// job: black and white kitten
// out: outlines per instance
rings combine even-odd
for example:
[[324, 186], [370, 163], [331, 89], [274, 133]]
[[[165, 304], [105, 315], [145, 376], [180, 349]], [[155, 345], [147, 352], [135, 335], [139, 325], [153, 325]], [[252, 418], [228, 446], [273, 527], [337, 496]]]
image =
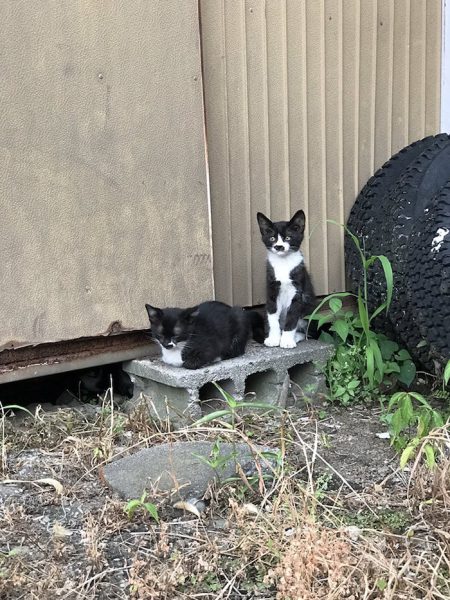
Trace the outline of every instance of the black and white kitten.
[[169, 308], [161, 309], [145, 304], [150, 321], [152, 334], [160, 346], [162, 354], [162, 360], [170, 365], [192, 369], [200, 368], [216, 361], [235, 357], [244, 354], [246, 345], [250, 337], [262, 343], [264, 339], [264, 318], [254, 311], [246, 311], [239, 307], [233, 307], [217, 301], [208, 301], [193, 307], [184, 309], [176, 308]]
[[304, 236], [305, 222], [305, 213], [299, 209], [289, 221], [273, 222], [261, 213], [257, 213], [257, 218], [263, 242], [267, 249], [267, 301], [266, 305], [269, 333], [263, 344], [267, 346], [279, 346], [283, 348], [294, 348], [299, 341], [305, 340], [307, 322], [303, 319], [314, 309], [315, 297], [312, 283], [304, 263], [304, 259], [300, 246]]

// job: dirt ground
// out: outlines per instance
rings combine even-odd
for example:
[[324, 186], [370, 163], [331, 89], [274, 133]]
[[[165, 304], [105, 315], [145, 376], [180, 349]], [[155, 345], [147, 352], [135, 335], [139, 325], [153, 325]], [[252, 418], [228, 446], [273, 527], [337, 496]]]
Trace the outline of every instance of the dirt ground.
[[0, 484], [0, 599], [184, 599], [246, 598], [308, 600], [318, 598], [450, 598], [449, 569], [449, 508], [442, 482], [448, 484], [448, 472], [442, 474], [440, 484], [419, 466], [406, 472], [398, 470], [398, 457], [385, 439], [376, 436], [385, 430], [378, 407], [344, 409], [326, 405], [313, 409], [291, 409], [283, 415], [246, 415], [237, 427], [239, 438], [256, 441], [280, 450], [280, 466], [270, 481], [257, 477], [255, 482], [240, 479], [210, 488], [200, 517], [174, 508], [169, 500], [160, 495], [150, 499], [158, 506], [159, 523], [141, 508], [129, 519], [124, 512], [125, 502], [108, 489], [99, 478], [99, 467], [109, 460], [152, 444], [185, 439], [230, 440], [233, 435], [221, 422], [173, 433], [150, 420], [144, 409], [125, 416], [106, 397], [93, 406], [78, 403], [44, 412], [37, 409], [34, 418], [19, 411], [2, 419], [2, 480]]

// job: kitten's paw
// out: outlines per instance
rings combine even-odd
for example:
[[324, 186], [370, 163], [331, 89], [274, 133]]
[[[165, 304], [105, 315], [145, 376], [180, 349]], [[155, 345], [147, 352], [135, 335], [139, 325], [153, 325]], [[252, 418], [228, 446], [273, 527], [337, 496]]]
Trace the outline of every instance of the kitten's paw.
[[282, 348], [292, 348], [296, 347], [296, 341], [295, 337], [292, 332], [288, 331], [290, 332], [283, 332], [282, 337], [281, 335], [280, 346]]
[[280, 344], [280, 336], [273, 335], [269, 335], [264, 341], [264, 344], [269, 347], [278, 347]]
[[295, 335], [295, 341], [298, 342], [302, 341], [306, 339], [306, 336], [304, 332], [298, 331], [297, 331]]

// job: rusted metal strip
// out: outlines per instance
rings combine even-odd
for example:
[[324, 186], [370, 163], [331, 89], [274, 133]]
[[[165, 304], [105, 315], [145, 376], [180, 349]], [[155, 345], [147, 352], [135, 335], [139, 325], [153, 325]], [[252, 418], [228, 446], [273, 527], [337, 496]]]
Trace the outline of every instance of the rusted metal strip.
[[55, 343], [24, 347], [0, 352], [0, 383], [47, 375], [54, 373], [73, 370], [97, 365], [113, 363], [151, 355], [156, 353], [155, 345], [151, 340], [148, 331], [135, 331], [135, 332], [113, 335], [105, 337], [85, 338]]

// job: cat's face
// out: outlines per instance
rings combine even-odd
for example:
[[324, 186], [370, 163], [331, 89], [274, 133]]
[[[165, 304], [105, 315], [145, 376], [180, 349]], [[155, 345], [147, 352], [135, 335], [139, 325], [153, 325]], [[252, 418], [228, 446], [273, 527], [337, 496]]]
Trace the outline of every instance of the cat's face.
[[285, 221], [273, 222], [260, 212], [257, 213], [257, 218], [263, 242], [269, 251], [277, 255], [282, 256], [299, 250], [302, 241], [304, 237], [305, 223], [305, 215], [303, 211], [299, 209], [289, 221]]
[[183, 321], [180, 321], [180, 318], [185, 311], [179, 308], [170, 308], [162, 309], [146, 304], [146, 309], [150, 320], [152, 336], [158, 341], [160, 345], [167, 349], [175, 349], [182, 342], [186, 341], [189, 331]]

